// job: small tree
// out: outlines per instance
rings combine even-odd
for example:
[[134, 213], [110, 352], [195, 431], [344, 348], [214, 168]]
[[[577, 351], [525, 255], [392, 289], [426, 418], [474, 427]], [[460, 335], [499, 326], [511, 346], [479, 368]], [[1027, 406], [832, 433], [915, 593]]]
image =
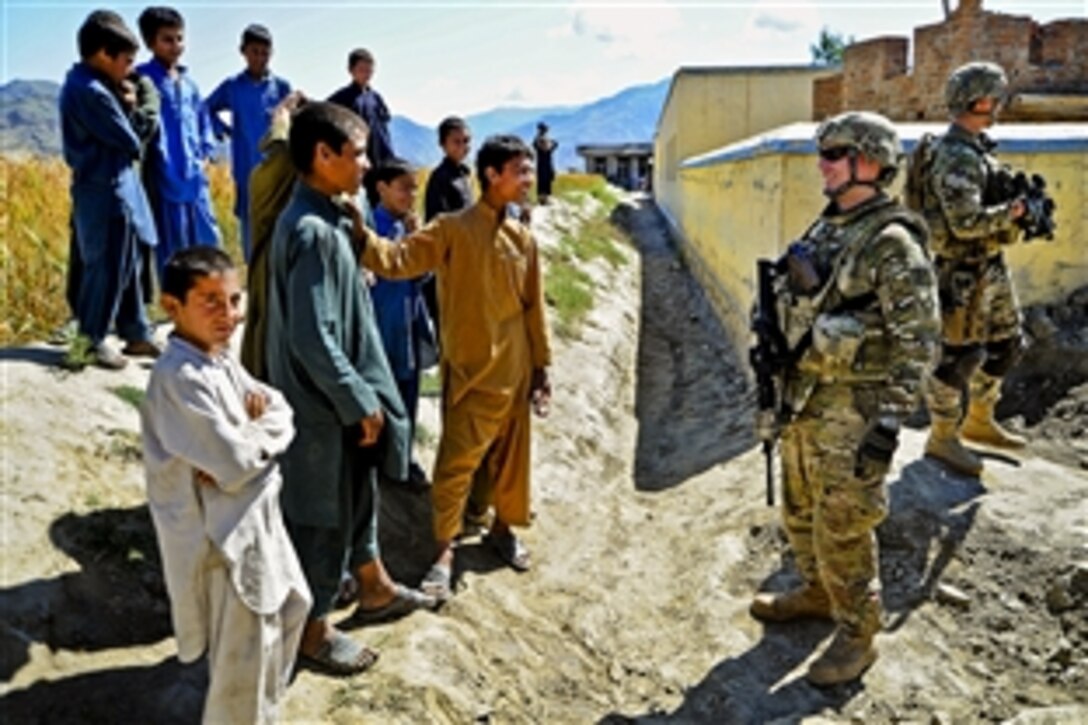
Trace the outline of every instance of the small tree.
[[827, 66], [841, 65], [843, 60], [843, 54], [846, 47], [854, 42], [853, 35], [847, 38], [840, 33], [835, 33], [824, 27], [820, 32], [817, 42], [810, 45], [810, 52], [814, 63], [818, 65]]

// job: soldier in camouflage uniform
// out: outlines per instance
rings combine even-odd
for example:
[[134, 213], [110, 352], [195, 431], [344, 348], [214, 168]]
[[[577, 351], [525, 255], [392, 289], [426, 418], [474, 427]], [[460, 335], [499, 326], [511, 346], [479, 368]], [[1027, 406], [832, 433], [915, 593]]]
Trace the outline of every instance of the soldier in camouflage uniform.
[[856, 679], [877, 657], [873, 639], [880, 626], [878, 555], [874, 530], [888, 512], [884, 479], [897, 446], [900, 421], [916, 408], [924, 381], [936, 362], [940, 333], [936, 283], [927, 251], [925, 222], [884, 192], [896, 174], [902, 154], [897, 132], [887, 119], [874, 113], [850, 112], [831, 119], [818, 128], [819, 167], [830, 202], [816, 222], [783, 258], [776, 296], [783, 333], [791, 349], [800, 353], [781, 379], [785, 408], [793, 414], [782, 431], [783, 507], [784, 523], [803, 585], [783, 594], [758, 594], [751, 605], [751, 615], [765, 621], [785, 621], [801, 617], [828, 617], [838, 624], [832, 643], [812, 665], [807, 676], [813, 684], [832, 684]]
[[993, 125], [1008, 87], [1004, 71], [993, 63], [973, 62], [953, 71], [946, 87], [946, 101], [953, 120], [947, 132], [936, 142], [921, 184], [922, 211], [930, 228], [942, 308], [943, 346], [940, 364], [926, 388], [926, 397], [933, 424], [925, 452], [957, 472], [976, 477], [982, 470], [982, 460], [960, 443], [963, 388], [969, 390], [969, 406], [961, 428], [964, 438], [1007, 448], [1023, 447], [1025, 440], [1001, 427], [994, 419], [994, 409], [999, 397], [1002, 378], [1015, 362], [1021, 350], [1020, 316], [1010, 275], [1001, 250], [1021, 237], [1015, 221], [1025, 213], [1023, 201], [995, 198], [994, 186], [1000, 165], [991, 152], [994, 145], [982, 131]]

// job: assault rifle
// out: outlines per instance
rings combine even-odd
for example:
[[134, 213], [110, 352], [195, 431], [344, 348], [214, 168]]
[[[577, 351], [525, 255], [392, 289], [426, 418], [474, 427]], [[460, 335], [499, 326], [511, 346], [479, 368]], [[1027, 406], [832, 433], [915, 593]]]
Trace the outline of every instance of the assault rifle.
[[1000, 201], [1020, 200], [1024, 204], [1025, 212], [1015, 223], [1023, 230], [1025, 242], [1040, 237], [1052, 241], [1056, 224], [1053, 217], [1056, 206], [1052, 198], [1046, 194], [1046, 180], [1038, 174], [1033, 174], [1029, 177], [1022, 171], [1015, 174], [1008, 172], [996, 174], [997, 196]]
[[766, 496], [768, 505], [774, 505], [773, 454], [781, 412], [779, 381], [788, 363], [789, 357], [789, 346], [782, 332], [775, 302], [775, 279], [778, 274], [778, 262], [762, 259], [757, 261], [757, 275], [758, 285], [757, 302], [752, 318], [751, 328], [756, 336], [756, 345], [749, 350], [749, 361], [756, 375], [757, 392], [760, 421], [759, 427], [766, 467]]

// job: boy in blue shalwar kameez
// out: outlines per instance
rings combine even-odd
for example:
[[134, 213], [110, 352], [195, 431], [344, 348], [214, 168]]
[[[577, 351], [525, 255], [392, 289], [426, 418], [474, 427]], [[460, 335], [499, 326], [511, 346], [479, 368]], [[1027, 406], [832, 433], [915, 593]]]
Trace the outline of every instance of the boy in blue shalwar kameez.
[[[287, 81], [272, 74], [268, 67], [272, 49], [272, 36], [263, 25], [253, 24], [244, 29], [240, 50], [245, 59], [247, 69], [221, 82], [206, 100], [205, 105], [217, 137], [231, 136], [232, 173], [236, 191], [234, 210], [240, 224], [243, 249], [247, 262], [250, 258], [251, 246], [248, 212], [249, 176], [262, 159], [260, 141], [268, 131], [273, 109], [291, 93], [291, 86]], [[219, 114], [229, 110], [231, 118], [229, 125], [223, 122]]]
[[134, 165], [140, 154], [141, 144], [117, 95], [130, 69], [138, 46], [135, 37], [116, 13], [98, 10], [88, 17], [77, 34], [82, 61], [73, 66], [66, 77], [59, 101], [64, 157], [72, 171], [71, 189], [74, 233], [79, 247], [81, 279], [73, 298], [80, 331], [65, 359], [66, 366], [78, 368], [92, 361], [111, 370], [125, 367], [126, 360], [104, 342], [112, 323], [125, 343], [124, 354], [155, 357], [160, 350], [152, 343], [141, 291], [138, 244], [156, 245], [156, 235], [147, 200]]
[[175, 9], [163, 7], [149, 7], [139, 17], [140, 32], [146, 45], [154, 56], [152, 60], [139, 66], [137, 70], [155, 83], [161, 97], [160, 131], [158, 140], [148, 151], [145, 173], [158, 231], [159, 243], [156, 249], [157, 267], [160, 279], [166, 262], [175, 251], [195, 245], [219, 245], [220, 234], [213, 212], [204, 166], [215, 147], [209, 116], [203, 105], [198, 88], [179, 61], [184, 51], [184, 20]]
[[[437, 363], [437, 343], [423, 288], [429, 274], [414, 279], [398, 280], [378, 279], [371, 290], [376, 318], [386, 354], [408, 416], [413, 441], [415, 431], [422, 370]], [[377, 234], [391, 240], [398, 240], [414, 229], [414, 211], [418, 186], [414, 170], [401, 159], [390, 159], [366, 175], [367, 195], [371, 205]], [[410, 465], [408, 482], [415, 488], [425, 487], [428, 483], [426, 475], [414, 457]]]

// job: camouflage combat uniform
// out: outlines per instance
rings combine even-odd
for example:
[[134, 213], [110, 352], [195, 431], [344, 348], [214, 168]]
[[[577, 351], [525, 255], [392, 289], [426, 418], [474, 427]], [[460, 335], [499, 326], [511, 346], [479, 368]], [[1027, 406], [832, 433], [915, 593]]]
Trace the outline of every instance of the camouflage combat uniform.
[[[903, 157], [896, 128], [882, 115], [851, 111], [826, 121], [817, 131], [821, 171], [830, 203], [818, 220], [773, 268], [775, 315], [757, 309], [756, 329], [762, 344], [773, 344], [774, 389], [781, 394], [773, 411], [762, 405], [759, 428], [765, 443], [773, 440], [774, 424], [782, 420], [783, 520], [803, 585], [782, 593], [758, 593], [753, 600], [750, 614], [764, 621], [786, 621], [801, 617], [831, 617], [837, 625], [832, 642], [809, 667], [806, 678], [817, 686], [846, 682], [858, 678], [877, 657], [874, 636], [881, 627], [877, 546], [874, 529], [888, 513], [884, 480], [897, 446], [900, 421], [915, 409], [923, 384], [935, 364], [940, 332], [936, 282], [926, 248], [927, 229], [922, 218], [885, 194]], [[849, 178], [832, 188], [826, 186], [849, 168]], [[766, 330], [767, 319], [777, 323], [777, 330]]]
[[[925, 215], [931, 226], [931, 241], [939, 283], [945, 353], [941, 367], [965, 356], [979, 357], [976, 350], [983, 345], [991, 358], [973, 371], [968, 380], [971, 399], [998, 399], [1001, 379], [1021, 346], [1020, 314], [1010, 274], [1002, 254], [1002, 247], [1019, 240], [1019, 229], [1009, 215], [1010, 201], [995, 202], [987, 199], [987, 187], [1000, 167], [985, 136], [974, 137], [954, 123], [936, 146], [927, 191]], [[930, 392], [931, 412], [935, 415], [961, 417], [961, 387], [941, 374]], [[991, 369], [994, 359], [1001, 361], [1000, 369]]]
[[[994, 146], [984, 133], [973, 134], [955, 121], [934, 146], [922, 187], [922, 212], [930, 228], [940, 296], [943, 342], [940, 364], [927, 385], [926, 400], [934, 423], [927, 451], [961, 473], [977, 475], [983, 466], [979, 458], [959, 444], [963, 388], [967, 388], [971, 403], [962, 432], [965, 436], [998, 445], [1021, 446], [1023, 440], [1001, 429], [993, 419], [993, 410], [1000, 395], [1001, 379], [1019, 357], [1022, 345], [1020, 314], [1012, 281], [1001, 249], [1020, 240], [1021, 232], [1010, 214], [1013, 201], [999, 198], [997, 179], [1003, 168], [991, 152]], [[966, 113], [974, 102], [985, 97], [1002, 98], [1007, 83], [1001, 68], [989, 63], [972, 63], [955, 70], [949, 80], [948, 103], [953, 113]]]
[[843, 359], [821, 352], [820, 334], [787, 376], [786, 389], [799, 411], [783, 431], [784, 522], [800, 575], [810, 584], [821, 584], [829, 597], [833, 619], [850, 629], [876, 631], [880, 612], [875, 529], [888, 512], [884, 480], [894, 448], [894, 439], [884, 461], [862, 454], [863, 439], [878, 419], [900, 420], [915, 410], [924, 380], [933, 368], [939, 335], [936, 286], [925, 248], [925, 225], [909, 223], [909, 212], [881, 193], [844, 214], [829, 207], [800, 242], [811, 250], [819, 267], [835, 269], [829, 289], [812, 312], [783, 309], [787, 329], [794, 318], [817, 314], [817, 327], [829, 327], [827, 321], [837, 317], [856, 329], [857, 350]]

